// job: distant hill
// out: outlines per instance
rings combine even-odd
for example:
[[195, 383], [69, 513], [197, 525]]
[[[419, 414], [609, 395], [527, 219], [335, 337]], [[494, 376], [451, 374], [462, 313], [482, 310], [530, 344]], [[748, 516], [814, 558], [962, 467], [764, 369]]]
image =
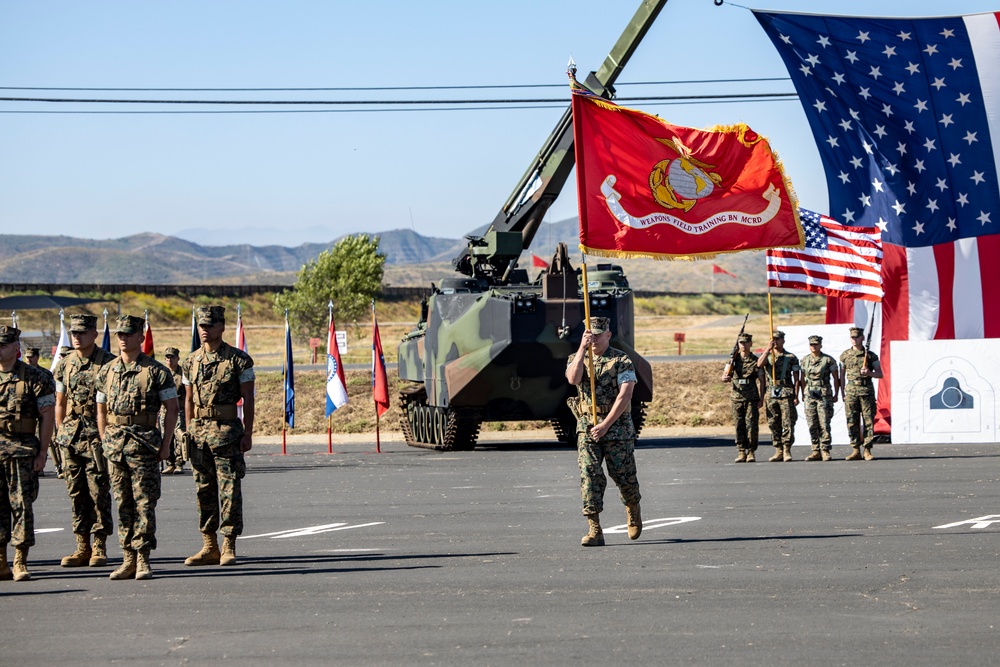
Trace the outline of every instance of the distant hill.
[[[292, 248], [279, 245], [205, 245], [172, 236], [147, 233], [109, 240], [84, 239], [65, 236], [0, 235], [0, 282], [183, 284], [240, 282], [290, 284], [301, 266], [335, 244], [336, 240], [326, 243], [305, 243]], [[715, 291], [766, 291], [763, 253], [746, 252], [722, 256], [712, 261], [676, 262], [645, 260], [614, 260], [624, 268], [634, 288], [661, 291], [708, 291], [711, 287], [713, 263], [740, 277], [736, 280], [721, 274], [716, 276]], [[406, 228], [379, 233], [381, 250], [387, 257], [387, 282], [394, 285], [425, 285], [451, 273], [451, 262], [467, 244], [464, 239], [427, 237]], [[532, 253], [549, 262], [559, 242], [568, 244], [573, 265], [580, 264], [577, 218], [571, 218], [553, 223], [543, 223], [521, 263], [532, 275], [537, 271], [530, 268]], [[589, 258], [592, 264], [611, 262], [600, 258]], [[485, 227], [468, 232], [474, 235], [483, 235]]]

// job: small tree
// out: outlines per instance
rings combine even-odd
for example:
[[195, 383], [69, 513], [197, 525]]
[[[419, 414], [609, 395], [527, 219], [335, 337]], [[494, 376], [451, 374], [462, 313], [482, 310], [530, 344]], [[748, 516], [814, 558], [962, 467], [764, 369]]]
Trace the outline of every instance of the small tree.
[[323, 252], [314, 260], [305, 264], [300, 270], [294, 287], [275, 297], [275, 311], [282, 316], [286, 307], [296, 329], [305, 337], [325, 335], [328, 325], [328, 302], [333, 301], [335, 319], [339, 322], [354, 321], [363, 316], [370, 306], [370, 301], [380, 292], [386, 257], [378, 252], [379, 240], [377, 236], [357, 235], [343, 238], [329, 250]]

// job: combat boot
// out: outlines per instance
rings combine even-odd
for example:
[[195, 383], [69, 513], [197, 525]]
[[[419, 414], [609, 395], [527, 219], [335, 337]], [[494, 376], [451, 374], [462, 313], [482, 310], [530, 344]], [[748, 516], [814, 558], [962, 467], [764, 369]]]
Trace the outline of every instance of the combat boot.
[[822, 452], [818, 449], [814, 449], [805, 459], [805, 461], [817, 461], [822, 459]]
[[792, 461], [794, 460], [791, 453], [791, 445], [783, 445], [783, 461], [786, 462]]
[[738, 455], [735, 460], [736, 463], [745, 462], [747, 459], [747, 453], [742, 450], [738, 450]]
[[775, 452], [773, 456], [768, 459], [769, 462], [781, 462], [783, 459], [783, 449], [780, 447], [775, 447]]
[[850, 461], [861, 460], [863, 457], [858, 446], [853, 446], [853, 452], [846, 457], [845, 456], [845, 460]]
[[135, 578], [137, 569], [136, 562], [136, 551], [131, 549], [125, 548], [123, 551], [123, 560], [121, 565], [109, 575], [109, 579], [114, 580], [122, 580]]
[[106, 536], [100, 535], [94, 535], [92, 554], [89, 561], [89, 566], [94, 567], [107, 565], [106, 540]]
[[168, 475], [175, 474], [176, 470], [176, 466], [172, 464], [169, 464], [162, 472], [163, 475]]
[[4, 544], [0, 553], [2, 556], [2, 561], [0, 561], [0, 581], [7, 581], [13, 579], [13, 575], [7, 560], [7, 545]]
[[637, 502], [635, 505], [626, 505], [627, 515], [627, 519], [628, 535], [630, 539], [634, 540], [638, 539], [642, 531], [642, 523], [640, 506]]
[[749, 450], [746, 452], [746, 456], [745, 461], [748, 462], [756, 462], [755, 453], [753, 450]]
[[225, 535], [223, 538], [223, 542], [221, 550], [221, 555], [219, 565], [224, 566], [237, 565], [235, 544], [237, 537], [233, 535]]
[[832, 459], [832, 455], [830, 451], [828, 450], [823, 450], [822, 453], [822, 460], [825, 461], [829, 461]]
[[77, 546], [74, 553], [61, 559], [61, 567], [79, 567], [88, 565], [92, 552], [89, 541], [89, 535], [76, 534]]
[[863, 456], [864, 460], [871, 460], [875, 458], [872, 452], [872, 448], [870, 447], [864, 447], [864, 451]]
[[137, 580], [144, 580], [152, 578], [152, 571], [149, 562], [149, 549], [147, 548], [136, 551], [136, 561], [134, 578]]
[[26, 581], [31, 579], [31, 575], [27, 569], [27, 559], [29, 548], [26, 546], [20, 545], [15, 548], [15, 556], [12, 570], [14, 581]]
[[217, 565], [220, 563], [221, 555], [215, 533], [202, 533], [203, 541], [203, 548], [196, 554], [186, 559], [184, 564], [188, 566]]
[[583, 537], [581, 541], [582, 546], [588, 547], [595, 546], [604, 546], [605, 542], [602, 529], [599, 522], [599, 514], [590, 514], [586, 516], [589, 523], [589, 533]]

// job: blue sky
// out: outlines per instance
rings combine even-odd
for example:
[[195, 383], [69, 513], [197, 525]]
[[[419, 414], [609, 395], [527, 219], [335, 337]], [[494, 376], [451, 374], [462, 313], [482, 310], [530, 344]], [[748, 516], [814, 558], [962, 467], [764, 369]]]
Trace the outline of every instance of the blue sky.
[[[552, 104], [547, 108], [255, 114], [160, 114], [0, 113], [0, 223], [4, 233], [61, 234], [91, 238], [113, 238], [146, 231], [182, 235], [206, 242], [326, 242], [346, 233], [411, 228], [424, 235], [454, 238], [491, 221], [566, 107]], [[285, 1], [58, 2], [11, 0], [0, 4], [0, 87], [184, 88], [355, 87], [565, 84], [565, 64], [572, 55], [583, 75], [599, 66], [638, 6], [638, 0], [507, 0], [501, 3], [445, 1]], [[711, 0], [670, 0], [620, 78], [618, 83], [785, 77], [784, 65], [749, 11], [729, 3], [717, 8]], [[631, 105], [679, 124], [700, 127], [743, 121], [768, 138], [782, 158], [803, 206], [826, 213], [827, 198], [821, 163], [798, 101], [715, 104]], [[0, 96], [125, 97], [188, 99], [319, 99], [568, 98], [567, 87], [506, 90], [128, 93], [2, 90]], [[922, 16], [942, 14], [944, 3], [921, 0], [774, 0], [757, 8], [859, 15]], [[644, 87], [619, 85], [619, 95], [792, 91], [790, 81]], [[0, 102], [0, 111], [122, 110], [122, 106]], [[556, 221], [576, 214], [575, 188], [571, 179], [548, 217]], [[950, 14], [1000, 10], [1000, 1], [952, 0], [945, 9]], [[129, 105], [130, 112], [167, 107]]]

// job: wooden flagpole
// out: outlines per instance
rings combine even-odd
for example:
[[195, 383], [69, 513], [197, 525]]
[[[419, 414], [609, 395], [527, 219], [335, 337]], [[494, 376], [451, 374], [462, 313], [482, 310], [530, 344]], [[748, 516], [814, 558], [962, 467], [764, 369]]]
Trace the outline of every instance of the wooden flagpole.
[[[592, 346], [588, 346], [588, 353], [591, 399], [592, 427], [597, 425], [596, 398], [596, 389], [594, 368], [595, 366], [593, 350]], [[582, 271], [583, 294], [585, 321], [585, 330], [589, 331], [591, 327], [586, 256], [583, 254]]]

